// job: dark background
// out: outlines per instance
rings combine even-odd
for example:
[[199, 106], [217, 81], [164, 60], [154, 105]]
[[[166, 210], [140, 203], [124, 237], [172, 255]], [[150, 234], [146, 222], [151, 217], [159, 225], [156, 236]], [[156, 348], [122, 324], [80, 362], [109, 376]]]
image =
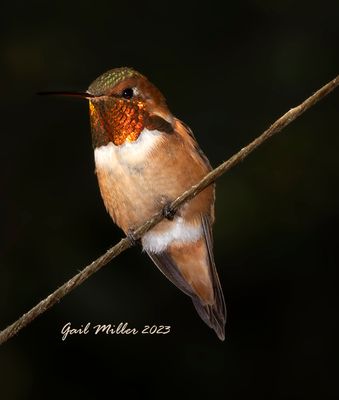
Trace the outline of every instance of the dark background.
[[[228, 313], [226, 341], [221, 343], [196, 314], [190, 300], [167, 281], [137, 247], [127, 251], [0, 348], [0, 398], [5, 399], [131, 397], [168, 398], [221, 397], [231, 399], [331, 399], [338, 396], [337, 353], [337, 311], [339, 134], [338, 108], [339, 94], [337, 90], [217, 182], [215, 237], [215, 256], [226, 298]], [[61, 1], [53, 2], [12, 2], [2, 7], [1, 28], [1, 117], [0, 178], [1, 191], [0, 318], [2, 329], [123, 237], [122, 232], [113, 225], [103, 206], [95, 180], [87, 102], [57, 98], [42, 98], [35, 95], [38, 90], [68, 89], [84, 90], [94, 78], [112, 67], [132, 66], [150, 78], [165, 94], [172, 112], [191, 126], [202, 148], [214, 167], [245, 145], [281, 115], [338, 74], [339, 52], [338, 3], [325, 1], [252, 1], [196, 4], [165, 2]], [[73, 336], [62, 342], [60, 330], [69, 320], [75, 328], [88, 322], [116, 324], [127, 321], [130, 327], [158, 324], [172, 325], [171, 334], [163, 336]]]

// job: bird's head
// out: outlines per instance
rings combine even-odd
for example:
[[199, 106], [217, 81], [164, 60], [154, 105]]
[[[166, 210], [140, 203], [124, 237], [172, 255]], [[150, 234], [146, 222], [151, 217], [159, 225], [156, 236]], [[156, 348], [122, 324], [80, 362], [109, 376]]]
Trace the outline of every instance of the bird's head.
[[90, 114], [93, 142], [94, 148], [112, 142], [118, 146], [128, 142], [136, 141], [144, 128], [159, 128], [170, 129], [172, 123], [173, 117], [168, 108], [164, 97], [158, 89], [144, 76], [138, 72], [130, 68], [123, 67], [110, 70], [97, 78], [89, 87], [86, 93], [89, 95]]

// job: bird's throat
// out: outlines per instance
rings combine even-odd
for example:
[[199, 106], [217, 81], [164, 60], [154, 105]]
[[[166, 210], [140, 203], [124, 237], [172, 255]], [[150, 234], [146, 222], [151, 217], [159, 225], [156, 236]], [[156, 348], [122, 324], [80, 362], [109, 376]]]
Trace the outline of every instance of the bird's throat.
[[146, 116], [145, 106], [143, 102], [139, 101], [127, 101], [116, 99], [111, 101], [89, 102], [90, 108], [90, 114], [93, 144], [94, 147], [99, 147], [107, 144], [111, 142], [118, 146], [123, 144], [126, 142], [132, 142], [137, 140], [144, 127]]

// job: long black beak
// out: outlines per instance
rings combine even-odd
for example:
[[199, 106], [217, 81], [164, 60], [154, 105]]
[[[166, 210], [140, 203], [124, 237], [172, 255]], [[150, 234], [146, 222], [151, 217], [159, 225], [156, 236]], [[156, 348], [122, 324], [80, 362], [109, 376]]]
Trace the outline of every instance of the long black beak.
[[96, 97], [96, 96], [86, 92], [81, 92], [63, 91], [48, 91], [44, 92], [39, 92], [36, 94], [41, 95], [54, 95], [59, 96], [76, 97], [83, 98], [87, 99]]

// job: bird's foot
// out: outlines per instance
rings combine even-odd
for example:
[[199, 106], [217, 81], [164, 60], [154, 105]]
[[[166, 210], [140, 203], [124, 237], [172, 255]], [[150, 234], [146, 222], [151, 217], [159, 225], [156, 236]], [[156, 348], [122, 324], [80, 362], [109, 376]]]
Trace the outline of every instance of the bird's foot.
[[164, 217], [169, 220], [171, 221], [173, 220], [176, 213], [176, 211], [171, 208], [171, 201], [164, 206], [164, 207], [162, 211]]

